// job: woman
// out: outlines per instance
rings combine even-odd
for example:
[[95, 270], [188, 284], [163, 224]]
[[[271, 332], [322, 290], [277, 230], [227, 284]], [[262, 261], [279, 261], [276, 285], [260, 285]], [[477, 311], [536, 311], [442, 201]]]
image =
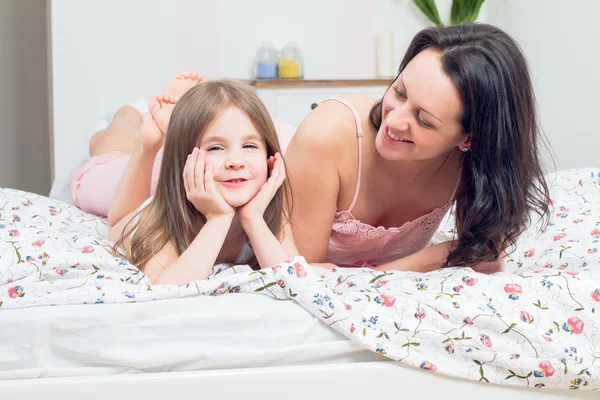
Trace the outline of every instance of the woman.
[[[286, 163], [293, 190], [292, 230], [298, 250], [309, 262], [392, 270], [430, 271], [441, 267], [463, 266], [484, 272], [501, 270], [504, 254], [528, 225], [532, 211], [547, 218], [549, 198], [540, 160], [534, 95], [526, 61], [516, 43], [500, 29], [483, 23], [424, 29], [414, 37], [400, 66], [397, 77], [379, 102], [365, 95], [349, 96], [322, 103], [301, 123], [286, 152]], [[456, 209], [456, 240], [427, 247], [443, 216], [454, 202]]]

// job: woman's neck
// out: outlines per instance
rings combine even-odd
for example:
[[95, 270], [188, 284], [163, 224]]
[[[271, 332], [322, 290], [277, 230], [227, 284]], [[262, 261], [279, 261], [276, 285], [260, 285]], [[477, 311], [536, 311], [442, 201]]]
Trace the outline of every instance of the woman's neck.
[[379, 156], [374, 166], [384, 180], [389, 180], [406, 185], [411, 185], [426, 186], [436, 181], [442, 175], [455, 175], [457, 170], [459, 170], [462, 163], [462, 154], [458, 151], [451, 151], [451, 152], [435, 159], [427, 160], [411, 160], [389, 161], [384, 159]]

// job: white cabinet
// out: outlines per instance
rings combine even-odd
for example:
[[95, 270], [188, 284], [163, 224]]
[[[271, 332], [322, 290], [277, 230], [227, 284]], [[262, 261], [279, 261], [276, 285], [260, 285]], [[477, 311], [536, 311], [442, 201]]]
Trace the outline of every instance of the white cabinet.
[[368, 94], [376, 98], [381, 98], [387, 88], [391, 82], [387, 80], [356, 80], [338, 81], [334, 80], [320, 81], [300, 81], [252, 81], [251, 83], [256, 89], [258, 94], [273, 118], [276, 118], [297, 127], [310, 111], [317, 107], [319, 103], [326, 99], [347, 94], [360, 93]]

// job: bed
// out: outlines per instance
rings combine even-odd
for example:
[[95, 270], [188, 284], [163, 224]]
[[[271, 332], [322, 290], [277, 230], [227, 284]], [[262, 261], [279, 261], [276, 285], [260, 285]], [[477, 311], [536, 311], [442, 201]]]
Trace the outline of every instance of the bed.
[[[564, 170], [552, 177], [553, 220], [545, 231], [534, 225], [521, 238], [503, 273], [487, 276], [461, 267], [424, 274], [407, 272], [375, 273], [367, 269], [324, 269], [307, 264], [301, 257], [258, 273], [244, 266], [215, 272], [208, 281], [176, 286], [154, 286], [134, 267], [106, 252], [106, 223], [59, 200], [9, 189], [0, 189], [0, 345], [0, 388], [3, 398], [45, 396], [73, 399], [81, 388], [89, 398], [183, 396], [196, 390], [230, 397], [258, 390], [264, 398], [322, 396], [324, 391], [348, 398], [383, 395], [457, 398], [574, 399], [597, 399], [600, 388], [600, 332], [595, 308], [600, 301], [600, 262], [597, 250], [600, 237], [600, 169]], [[435, 239], [443, 240], [451, 236], [452, 216], [449, 212]]]

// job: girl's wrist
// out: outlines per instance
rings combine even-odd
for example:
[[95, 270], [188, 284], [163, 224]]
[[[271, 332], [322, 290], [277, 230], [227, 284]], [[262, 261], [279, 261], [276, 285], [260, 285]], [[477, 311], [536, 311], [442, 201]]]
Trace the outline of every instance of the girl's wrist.
[[207, 220], [207, 223], [213, 221], [211, 222], [217, 223], [222, 222], [230, 224], [232, 221], [235, 214], [235, 213], [231, 212], [233, 213], [219, 214], [210, 216], [206, 216]]
[[255, 217], [252, 217], [240, 218], [240, 223], [245, 231], [249, 230], [261, 225], [266, 225], [266, 223], [263, 217], [257, 217], [259, 216]]

